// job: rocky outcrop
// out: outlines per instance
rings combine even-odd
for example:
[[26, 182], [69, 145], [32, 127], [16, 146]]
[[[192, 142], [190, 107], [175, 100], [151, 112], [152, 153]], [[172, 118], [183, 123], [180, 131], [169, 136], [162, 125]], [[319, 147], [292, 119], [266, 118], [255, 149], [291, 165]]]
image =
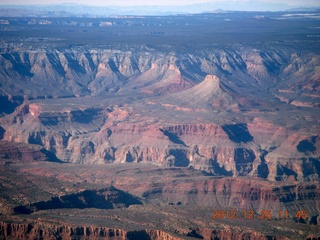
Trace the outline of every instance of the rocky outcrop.
[[79, 238], [98, 239], [117, 239], [130, 240], [139, 239], [162, 240], [181, 240], [186, 237], [189, 239], [199, 239], [199, 238], [207, 240], [212, 239], [219, 239], [223, 240], [232, 239], [251, 239], [256, 240], [261, 239], [286, 240], [290, 238], [282, 236], [266, 236], [262, 233], [251, 231], [245, 231], [238, 229], [234, 230], [230, 229], [220, 230], [214, 230], [203, 228], [190, 229], [188, 232], [182, 233], [185, 236], [179, 236], [176, 234], [169, 234], [164, 231], [151, 229], [139, 230], [128, 230], [104, 227], [86, 226], [72, 226], [68, 225], [62, 226], [39, 222], [25, 224], [21, 223], [12, 223], [0, 222], [0, 236], [7, 238], [17, 238], [21, 239], [25, 238], [29, 239], [34, 238], [39, 238], [54, 239], [58, 238], [69, 239]]
[[[103, 164], [117, 162], [150, 162], [157, 165], [168, 166], [191, 167], [202, 170], [214, 175], [229, 176], [257, 176], [268, 180], [287, 181], [293, 180], [312, 181], [319, 179], [319, 131], [316, 111], [305, 109], [301, 112], [296, 103], [301, 100], [314, 104], [317, 97], [318, 67], [314, 68], [319, 62], [319, 57], [311, 51], [300, 52], [293, 48], [254, 49], [250, 47], [238, 46], [228, 49], [218, 49], [211, 46], [204, 49], [200, 47], [188, 52], [178, 50], [165, 52], [160, 48], [152, 48], [145, 46], [119, 49], [91, 47], [85, 45], [81, 47], [37, 50], [3, 51], [0, 55], [0, 79], [5, 101], [24, 95], [25, 103], [17, 107], [12, 102], [10, 110], [3, 110], [6, 115], [0, 119], [0, 138], [9, 141], [40, 145], [63, 161], [75, 163]], [[286, 112], [290, 117], [289, 125], [277, 112]]]
[[[214, 175], [231, 176], [257, 176], [271, 180], [284, 181], [292, 179], [306, 181], [312, 181], [319, 178], [319, 136], [306, 133], [298, 135], [293, 131], [258, 118], [249, 123], [233, 123], [220, 125], [212, 123], [188, 123], [178, 124], [146, 123], [133, 111], [125, 107], [71, 109], [67, 107], [54, 110], [48, 110], [52, 107], [32, 103], [19, 107], [15, 113], [3, 119], [5, 129], [4, 140], [9, 141], [21, 142], [41, 145], [53, 153], [64, 162], [100, 164], [116, 162], [129, 163], [149, 162], [161, 166], [174, 166], [185, 167], [189, 166], [205, 171]], [[135, 122], [131, 124], [128, 119]]]
[[9, 114], [13, 112], [17, 106], [18, 106], [23, 103], [24, 99], [24, 97], [14, 97], [10, 95], [2, 95], [4, 96], [0, 96], [0, 102], [2, 103], [0, 107], [0, 116], [7, 114]]
[[[175, 91], [184, 89], [193, 85], [192, 81], [182, 76], [173, 62], [170, 64], [172, 56], [165, 57], [159, 52], [155, 51], [151, 54], [145, 51], [134, 52], [130, 51], [119, 51], [95, 49], [85, 49], [79, 52], [79, 49], [61, 51], [52, 49], [34, 52], [16, 53], [7, 53], [1, 54], [0, 60], [4, 67], [0, 74], [9, 81], [14, 78], [23, 79], [27, 80], [30, 85], [31, 92], [30, 96], [40, 96], [45, 98], [75, 96], [96, 95], [104, 94], [107, 92], [117, 92], [125, 79], [128, 85], [132, 89], [132, 84], [138, 88], [145, 88], [144, 92], [164, 93], [164, 91]], [[21, 89], [21, 82], [16, 82], [15, 85], [16, 90]], [[32, 86], [36, 81], [40, 86], [36, 88]], [[52, 88], [47, 88], [46, 84], [51, 84]], [[12, 92], [13, 96], [18, 93]], [[151, 89], [150, 85], [155, 85]], [[45, 83], [42, 79], [46, 79]]]
[[176, 95], [172, 94], [167, 97], [168, 101], [172, 102], [180, 106], [190, 105], [191, 104], [198, 108], [205, 107], [203, 108], [209, 107], [215, 110], [221, 109], [225, 110], [229, 110], [238, 111], [239, 107], [238, 100], [241, 96], [240, 94], [235, 92], [230, 88], [222, 81], [216, 75], [212, 75], [208, 74], [202, 82], [189, 89], [180, 92]]
[[[208, 74], [220, 76], [231, 75], [243, 84], [248, 84], [257, 89], [268, 84], [275, 79], [281, 77], [281, 87], [288, 88], [294, 87], [296, 83], [305, 90], [316, 92], [319, 68], [310, 69], [319, 64], [319, 57], [311, 52], [302, 53], [294, 49], [255, 49], [241, 46], [237, 48], [228, 50], [211, 48], [204, 50], [192, 51], [188, 53], [176, 51], [165, 54], [160, 50], [142, 46], [132, 50], [102, 49], [85, 46], [80, 48], [56, 49], [43, 49], [7, 52], [5, 51], [0, 54], [0, 60], [2, 67], [0, 71], [2, 90], [10, 96], [27, 96], [31, 98], [49, 98], [62, 97], [104, 95], [120, 91], [128, 93], [133, 91], [151, 94], [166, 94], [190, 88], [205, 78]], [[11, 82], [10, 88], [7, 82]], [[297, 87], [295, 91], [300, 92]]]
[[95, 190], [85, 190], [78, 193], [62, 196], [57, 197], [53, 197], [48, 201], [43, 201], [30, 204], [26, 206], [18, 206], [13, 209], [15, 213], [24, 214], [28, 214], [36, 211], [52, 209], [71, 208], [89, 208], [110, 209], [114, 208], [127, 207], [133, 204], [142, 204], [141, 201], [127, 193], [126, 193], [111, 186], [111, 187], [103, 189]]
[[13, 162], [23, 162], [42, 161], [46, 161], [59, 162], [60, 160], [53, 154], [44, 148], [38, 145], [33, 145], [22, 143], [10, 142], [2, 140], [0, 140], [0, 158], [2, 161]]
[[1, 222], [0, 232], [0, 236], [7, 238], [17, 238], [21, 239], [26, 238], [30, 239], [33, 238], [40, 238], [53, 239], [59, 237], [65, 239], [72, 239], [76, 237], [90, 237], [90, 239], [97, 239], [101, 238], [108, 239], [126, 239], [128, 232], [122, 229], [117, 229], [102, 227], [96, 227], [64, 226], [60, 226], [44, 223], [30, 223], [26, 224], [12, 223]]
[[[295, 213], [299, 211], [298, 205], [303, 202], [308, 203], [304, 206], [306, 211], [308, 211], [310, 215], [308, 219], [311, 223], [311, 218], [320, 210], [316, 207], [320, 193], [320, 189], [315, 184], [307, 185], [300, 184], [288, 186], [288, 185], [277, 187], [268, 187], [266, 182], [261, 182], [252, 180], [236, 179], [218, 179], [190, 181], [189, 184], [176, 179], [173, 183], [155, 183], [148, 186], [149, 190], [143, 190], [142, 186], [138, 189], [142, 192], [135, 192], [152, 202], [162, 201], [169, 203], [176, 203], [199, 206], [211, 206], [221, 208], [232, 206], [233, 209], [250, 209], [258, 213], [264, 210], [270, 210], [274, 218], [279, 218], [279, 211], [289, 210], [291, 218], [295, 216]], [[117, 183], [118, 188], [124, 188], [129, 190], [129, 185], [125, 186]], [[134, 182], [135, 187], [139, 186], [139, 182]]]
[[[317, 38], [313, 35], [315, 20], [310, 18], [298, 21], [275, 19], [276, 13], [257, 16], [250, 13], [218, 13], [214, 14], [157, 18], [149, 17], [125, 17], [106, 21], [84, 18], [76, 20], [45, 17], [41, 19], [13, 18], [0, 20], [6, 34], [0, 48], [0, 214], [0, 238], [9, 239], [39, 238], [48, 239], [193, 239], [283, 239], [287, 238], [310, 239], [318, 237], [320, 160], [319, 89], [320, 59]], [[214, 209], [223, 211], [234, 208], [238, 214], [251, 210], [255, 214], [270, 210], [271, 220], [254, 218], [259, 221], [242, 221], [240, 214], [238, 219], [213, 219], [211, 214]], [[240, 25], [248, 26], [246, 34], [238, 38]], [[296, 217], [300, 210], [305, 212], [306, 218]], [[285, 212], [289, 216], [285, 219], [278, 215]], [[65, 164], [51, 163], [59, 159]]]
[[[161, 239], [169, 235], [178, 239], [184, 239], [188, 237], [210, 239], [212, 235], [222, 239], [227, 239], [231, 236], [238, 236], [251, 238], [269, 236], [275, 239], [282, 236], [290, 236], [296, 231], [295, 239], [304, 239], [307, 233], [317, 233], [319, 221], [319, 186], [316, 182], [302, 183], [292, 181], [288, 183], [282, 182], [272, 182], [253, 177], [217, 177], [211, 176], [202, 171], [186, 168], [159, 167], [148, 164], [112, 164], [96, 166], [73, 164], [61, 164], [40, 162], [35, 164], [12, 164], [1, 166], [1, 186], [0, 203], [2, 207], [1, 221], [10, 223], [14, 226], [11, 235], [20, 234], [26, 238], [35, 236], [21, 234], [24, 229], [31, 229], [33, 225], [36, 236], [43, 233], [48, 234], [53, 232], [64, 238], [72, 236], [83, 236], [84, 229], [93, 226], [94, 229], [124, 229], [129, 239], [138, 236], [148, 236], [152, 239]], [[211, 215], [213, 210], [225, 211], [235, 210], [237, 218], [231, 219], [224, 217], [214, 220]], [[259, 219], [244, 219], [243, 212], [253, 211], [256, 217], [269, 210], [273, 220]], [[306, 211], [308, 216], [305, 220], [297, 218], [296, 213], [301, 210]], [[115, 187], [99, 189], [98, 186], [106, 186], [111, 184]], [[14, 210], [15, 214], [9, 215], [13, 212], [3, 210], [9, 207]], [[21, 222], [31, 224], [23, 226], [13, 225]], [[95, 230], [87, 230], [93, 239]], [[287, 214], [280, 219], [280, 211]], [[145, 204], [139, 204], [140, 198]], [[231, 227], [240, 224], [239, 228]], [[56, 233], [58, 226], [60, 230]]]

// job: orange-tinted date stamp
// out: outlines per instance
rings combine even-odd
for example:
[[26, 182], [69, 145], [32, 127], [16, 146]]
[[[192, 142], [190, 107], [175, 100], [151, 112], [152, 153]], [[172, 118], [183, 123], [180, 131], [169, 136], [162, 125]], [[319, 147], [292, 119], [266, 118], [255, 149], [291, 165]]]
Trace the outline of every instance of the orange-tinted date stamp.
[[[272, 211], [270, 210], [262, 210], [259, 212], [255, 212], [252, 210], [244, 210], [240, 211], [232, 210], [213, 210], [212, 213], [212, 219], [234, 219], [232, 220], [239, 219], [253, 219], [251, 220], [257, 219], [266, 220], [270, 220], [274, 218], [283, 219], [288, 219], [289, 217], [289, 212], [287, 211], [280, 211], [276, 214], [272, 213]], [[296, 212], [294, 217], [300, 219], [306, 220], [308, 217], [307, 211], [303, 210], [300, 210]]]

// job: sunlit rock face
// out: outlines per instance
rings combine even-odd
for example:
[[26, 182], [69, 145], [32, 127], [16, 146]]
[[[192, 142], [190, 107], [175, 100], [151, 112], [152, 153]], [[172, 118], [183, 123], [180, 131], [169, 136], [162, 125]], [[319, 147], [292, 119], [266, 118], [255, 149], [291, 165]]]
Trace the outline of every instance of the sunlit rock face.
[[[319, 58], [311, 52], [297, 53], [295, 49], [253, 49], [249, 47], [239, 47], [229, 50], [210, 48], [205, 50], [192, 50], [188, 53], [176, 51], [165, 54], [160, 50], [141, 47], [135, 51], [130, 50], [96, 49], [85, 46], [74, 49], [52, 49], [35, 51], [13, 52], [1, 54], [0, 59], [3, 66], [0, 70], [2, 87], [11, 96], [6, 99], [10, 108], [1, 110], [6, 116], [1, 119], [2, 135], [3, 140], [42, 145], [64, 162], [99, 164], [118, 162], [127, 163], [149, 162], [161, 166], [193, 167], [215, 175], [232, 176], [257, 176], [265, 179], [281, 181], [291, 179], [307, 181], [319, 179], [319, 131], [313, 108], [317, 108], [317, 75]], [[22, 98], [25, 103], [17, 108], [13, 96]], [[289, 123], [279, 115], [276, 111], [288, 113]], [[305, 81], [300, 80], [308, 72]]]
[[191, 87], [203, 80], [208, 80], [200, 86], [214, 84], [221, 85], [221, 81], [217, 79], [222, 76], [249, 84], [261, 88], [269, 85], [276, 81], [280, 82], [278, 95], [285, 92], [296, 92], [302, 89], [309, 97], [317, 97], [319, 74], [319, 55], [310, 51], [299, 53], [295, 48], [254, 49], [250, 47], [236, 47], [226, 50], [211, 47], [204, 49], [191, 49], [187, 52], [177, 50], [168, 53], [156, 48], [152, 49], [145, 46], [137, 47], [133, 50], [106, 49], [92, 48], [85, 46], [77, 48], [61, 49], [22, 50], [0, 53], [0, 61], [2, 66], [0, 70], [2, 89], [11, 96], [22, 96], [37, 97], [90, 96], [105, 95], [111, 92], [130, 90], [152, 94], [167, 94], [171, 92], [177, 92]]
[[[218, 11], [196, 15], [144, 16], [116, 16], [104, 20], [99, 16], [63, 17], [73, 5], [66, 4], [62, 11], [22, 12], [16, 9], [0, 10], [0, 189], [0, 239], [159, 239], [319, 239], [320, 173], [320, 94], [320, 54], [318, 12], [306, 13], [264, 12], [238, 12]], [[13, 13], [18, 15], [8, 18], [4, 16]]]

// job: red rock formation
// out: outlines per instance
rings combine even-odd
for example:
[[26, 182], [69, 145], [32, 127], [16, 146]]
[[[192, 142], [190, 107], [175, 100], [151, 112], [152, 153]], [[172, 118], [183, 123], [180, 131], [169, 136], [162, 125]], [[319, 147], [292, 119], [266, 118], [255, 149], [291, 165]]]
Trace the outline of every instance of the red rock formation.
[[9, 141], [0, 140], [0, 157], [4, 162], [7, 158], [7, 161], [20, 162], [44, 161], [52, 160], [53, 161], [56, 159], [50, 159], [50, 157], [47, 153], [48, 151], [41, 147], [41, 146], [22, 143], [8, 142]]
[[[307, 181], [319, 178], [319, 173], [317, 169], [319, 150], [319, 138], [308, 133], [298, 135], [292, 131], [258, 118], [247, 124], [228, 124], [222, 125], [211, 123], [188, 123], [178, 124], [146, 123], [138, 119], [132, 110], [116, 108], [112, 110], [90, 108], [82, 110], [69, 110], [65, 112], [47, 111], [29, 113], [27, 104], [5, 119], [10, 125], [3, 121], [5, 129], [4, 140], [38, 144], [55, 153], [59, 159], [70, 162], [79, 163], [141, 162], [150, 162], [157, 165], [170, 166], [189, 166], [219, 175], [249, 175], [258, 176], [272, 180], [287, 180], [287, 176], [291, 176], [295, 179]], [[301, 149], [305, 140], [315, 150]], [[135, 119], [136, 123], [128, 123], [128, 118]], [[314, 170], [310, 171], [305, 170], [306, 166]], [[33, 109], [40, 109], [32, 105]]]
[[33, 239], [37, 238], [54, 239], [58, 237], [64, 239], [84, 238], [87, 239], [115, 239], [119, 240], [134, 239], [142, 239], [146, 237], [153, 240], [180, 240], [183, 238], [174, 237], [167, 233], [163, 231], [159, 230], [136, 230], [131, 231], [122, 229], [102, 227], [86, 226], [59, 225], [55, 225], [48, 223], [44, 222], [26, 223], [27, 224], [19, 223], [14, 223], [0, 222], [0, 237], [6, 238], [27, 239]]
[[120, 240], [133, 239], [143, 239], [147, 238], [153, 240], [181, 240], [185, 238], [192, 239], [197, 239], [200, 237], [205, 240], [216, 239], [226, 240], [231, 239], [250, 239], [257, 240], [261, 239], [284, 240], [288, 240], [289, 238], [281, 236], [270, 237], [258, 232], [241, 230], [237, 228], [236, 229], [212, 230], [205, 228], [196, 228], [183, 233], [179, 230], [175, 230], [186, 237], [173, 236], [161, 230], [148, 229], [142, 230], [128, 230], [116, 228], [101, 227], [89, 226], [61, 225], [43, 222], [37, 222], [25, 224], [21, 223], [14, 223], [0, 222], [0, 236], [6, 239], [16, 238], [17, 239], [34, 239], [38, 238], [53, 239], [58, 237], [64, 239], [84, 238], [87, 239], [115, 239]]

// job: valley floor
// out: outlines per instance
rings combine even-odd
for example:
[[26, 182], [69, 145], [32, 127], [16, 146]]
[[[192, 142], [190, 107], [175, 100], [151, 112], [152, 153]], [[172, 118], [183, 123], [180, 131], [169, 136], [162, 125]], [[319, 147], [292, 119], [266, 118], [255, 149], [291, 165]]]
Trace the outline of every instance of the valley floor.
[[280, 183], [243, 177], [227, 178], [209, 176], [203, 172], [188, 168], [157, 167], [147, 164], [80, 165], [44, 162], [22, 163], [14, 163], [7, 160], [2, 162], [1, 171], [1, 196], [2, 213], [0, 217], [0, 236], [7, 239], [42, 237], [53, 240], [59, 237], [63, 239], [98, 239], [103, 237], [109, 239], [239, 239], [316, 239], [319, 235], [319, 195], [319, 186], [315, 183]]

